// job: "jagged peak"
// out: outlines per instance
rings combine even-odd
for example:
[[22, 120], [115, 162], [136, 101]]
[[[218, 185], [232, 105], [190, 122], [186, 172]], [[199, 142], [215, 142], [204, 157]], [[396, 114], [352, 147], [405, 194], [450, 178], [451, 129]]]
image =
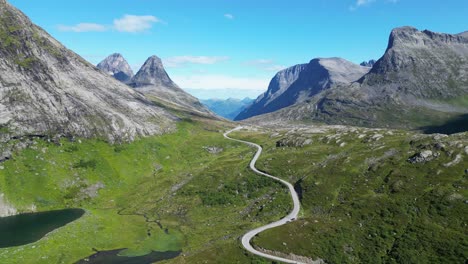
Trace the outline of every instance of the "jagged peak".
[[123, 55], [120, 53], [114, 53], [109, 56], [107, 57], [112, 57], [123, 58]]
[[152, 85], [171, 87], [178, 87], [171, 79], [165, 70], [161, 59], [158, 56], [154, 55], [147, 59], [143, 65], [137, 73], [132, 80], [132, 86], [137, 87]]

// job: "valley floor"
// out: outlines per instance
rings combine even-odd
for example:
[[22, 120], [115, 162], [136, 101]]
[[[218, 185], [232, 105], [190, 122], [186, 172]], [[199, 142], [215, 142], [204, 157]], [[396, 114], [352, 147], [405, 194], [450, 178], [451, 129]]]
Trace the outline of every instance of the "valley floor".
[[[0, 164], [0, 190], [6, 202], [20, 212], [73, 208], [82, 208], [87, 211], [82, 218], [51, 233], [36, 243], [12, 248], [0, 249], [0, 263], [72, 263], [103, 250], [127, 249], [120, 254], [131, 256], [145, 255], [153, 251], [183, 251], [180, 256], [160, 263], [271, 263], [266, 260], [247, 253], [240, 244], [240, 237], [247, 231], [282, 218], [290, 212], [292, 205], [288, 190], [281, 184], [252, 172], [247, 168], [255, 150], [243, 144], [223, 139], [223, 133], [231, 128], [231, 124], [199, 120], [186, 120], [180, 123], [176, 133], [141, 139], [129, 144], [113, 145], [97, 140], [64, 140], [55, 143], [42, 139], [29, 140], [26, 148], [15, 149], [11, 159]], [[297, 221], [262, 233], [253, 240], [255, 247], [322, 260], [328, 263], [373, 263], [430, 262], [459, 263], [468, 258], [467, 206], [468, 133], [449, 136], [423, 135], [411, 132], [340, 127], [303, 127], [273, 130], [253, 128], [233, 133], [233, 137], [261, 144], [264, 151], [257, 164], [258, 168], [295, 184], [303, 209]]]

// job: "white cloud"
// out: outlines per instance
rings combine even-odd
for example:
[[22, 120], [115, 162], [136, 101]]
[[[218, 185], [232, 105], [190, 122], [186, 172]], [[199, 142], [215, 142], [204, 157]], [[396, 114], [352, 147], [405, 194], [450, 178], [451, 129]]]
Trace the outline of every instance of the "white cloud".
[[128, 15], [124, 15], [122, 18], [114, 20], [114, 27], [117, 31], [124, 32], [136, 33], [145, 31], [151, 28], [152, 28], [153, 24], [156, 23], [162, 23], [162, 21], [156, 17], [154, 16], [144, 16]]
[[136, 33], [141, 32], [148, 30], [152, 28], [153, 24], [158, 23], [166, 23], [155, 16], [145, 15], [147, 16], [125, 15], [121, 18], [115, 19], [112, 26], [106, 26], [101, 24], [93, 23], [80, 23], [72, 26], [62, 25], [58, 25], [57, 28], [58, 30], [68, 32], [102, 32], [107, 31], [113, 29], [122, 32]]
[[109, 29], [105, 26], [100, 24], [90, 23], [80, 23], [78, 24], [73, 26], [59, 25], [57, 27], [59, 31], [70, 32], [103, 32]]
[[165, 66], [170, 67], [179, 67], [188, 64], [195, 64], [210, 65], [229, 60], [229, 57], [225, 56], [174, 56], [176, 57], [171, 57], [164, 59], [164, 62]]
[[224, 89], [256, 90], [265, 90], [268, 86], [270, 79], [268, 78], [259, 78], [241, 77], [237, 77], [226, 75], [192, 75], [188, 76], [176, 75], [172, 76], [173, 80], [183, 88], [190, 89], [215, 90]]
[[275, 61], [270, 59], [255, 59], [257, 60], [253, 60], [245, 62], [244, 64], [247, 65], [262, 69], [263, 70], [267, 71], [271, 71], [276, 72], [282, 70], [286, 68], [286, 66], [282, 65], [275, 64]]
[[[348, 8], [352, 11], [354, 11], [359, 8], [365, 6], [372, 4], [372, 3], [378, 1], [376, 0], [356, 0], [355, 4], [349, 7], [351, 8]], [[390, 3], [394, 4], [400, 1], [398, 0], [385, 0], [386, 3]]]
[[245, 62], [246, 65], [250, 65], [254, 66], [270, 64], [274, 63], [274, 61], [269, 59], [255, 59], [257, 60], [253, 60]]
[[375, 1], [376, 0], [357, 0], [356, 5], [358, 7], [369, 4]]
[[287, 66], [281, 65], [273, 65], [263, 68], [268, 71], [278, 72], [279, 71], [283, 70], [287, 68]]
[[230, 20], [231, 20], [235, 19], [234, 15], [227, 13], [228, 14], [224, 14], [224, 17]]

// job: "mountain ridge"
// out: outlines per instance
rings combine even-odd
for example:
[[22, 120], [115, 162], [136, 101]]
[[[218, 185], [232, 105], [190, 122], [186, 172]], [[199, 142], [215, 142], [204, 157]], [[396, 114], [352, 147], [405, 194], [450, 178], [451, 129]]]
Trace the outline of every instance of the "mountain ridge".
[[333, 124], [405, 128], [421, 128], [425, 126], [441, 125], [468, 112], [468, 38], [465, 33], [457, 34], [436, 33], [428, 30], [420, 31], [412, 27], [402, 27], [392, 30], [387, 48], [383, 56], [376, 63], [370, 71], [357, 81], [350, 84], [343, 84], [337, 85], [315, 96], [308, 102], [282, 109], [270, 115], [252, 119], [252, 121], [273, 120], [303, 120], [323, 122]]
[[[258, 97], [256, 101], [248, 108], [239, 114], [235, 120], [242, 120], [257, 115], [276, 111], [295, 104], [303, 102], [338, 83], [348, 83], [356, 81], [369, 71], [369, 68], [358, 65], [340, 58], [317, 58], [312, 60], [307, 64], [300, 64], [279, 72], [272, 80], [268, 89], [265, 93]], [[282, 79], [288, 80], [282, 82]]]
[[157, 107], [143, 96], [104, 73], [61, 44], [42, 29], [31, 22], [28, 17], [5, 1], [1, 1], [0, 6], [0, 82], [2, 89], [0, 89], [0, 127], [14, 137], [28, 135], [52, 135], [103, 138], [111, 142], [132, 140], [139, 136], [158, 134], [173, 129], [175, 117], [161, 108]]

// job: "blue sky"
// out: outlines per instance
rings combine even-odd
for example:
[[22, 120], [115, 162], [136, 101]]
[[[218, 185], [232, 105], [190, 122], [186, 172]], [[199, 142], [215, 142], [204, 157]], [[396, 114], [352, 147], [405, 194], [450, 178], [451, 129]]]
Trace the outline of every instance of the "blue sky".
[[62, 1], [52, 0], [32, 1], [28, 0], [10, 0], [9, 2], [19, 8], [38, 24], [69, 48], [95, 64], [114, 52], [122, 53], [136, 71], [151, 54], [162, 58], [171, 77], [183, 88], [200, 97], [255, 97], [267, 88], [269, 81], [278, 70], [288, 66], [307, 62], [316, 57], [341, 57], [357, 63], [366, 60], [380, 58], [385, 50], [391, 29], [399, 26], [410, 25], [422, 30], [427, 29], [438, 32], [457, 33], [468, 30], [468, 0], [292, 0], [286, 1], [264, 0], [73, 0]]

